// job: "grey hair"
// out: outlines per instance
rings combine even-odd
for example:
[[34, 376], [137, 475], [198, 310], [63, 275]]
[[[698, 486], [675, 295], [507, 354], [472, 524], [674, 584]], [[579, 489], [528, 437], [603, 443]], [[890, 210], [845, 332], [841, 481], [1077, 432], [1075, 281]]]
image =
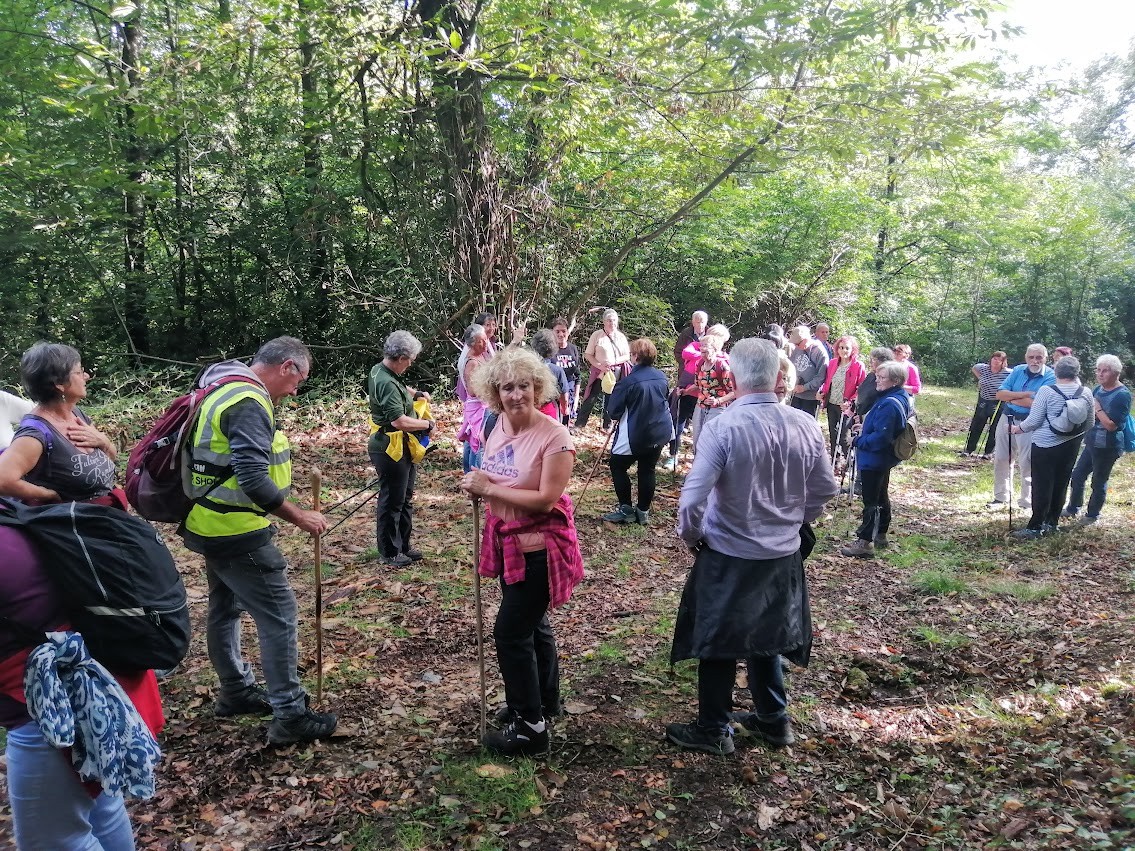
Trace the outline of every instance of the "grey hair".
[[744, 338], [734, 345], [730, 355], [730, 365], [737, 387], [752, 391], [772, 391], [776, 385], [776, 380], [780, 367], [780, 350], [771, 341], [757, 338]]
[[815, 326], [816, 331], [821, 328], [827, 328], [830, 332], [830, 325], [825, 322], [818, 322]]
[[1047, 347], [1039, 343], [1032, 343], [1026, 349], [1026, 357], [1030, 352], [1039, 351], [1047, 360], [1048, 352]]
[[483, 325], [476, 323], [471, 323], [465, 330], [463, 337], [463, 342], [465, 346], [471, 346], [474, 339], [479, 335], [486, 334], [486, 330]]
[[695, 320], [700, 318], [702, 322], [708, 322], [708, 314], [704, 311], [698, 310], [694, 311], [691, 317], [691, 321]]
[[313, 360], [311, 354], [307, 346], [297, 338], [289, 336], [281, 336], [264, 343], [253, 357], [252, 364], [279, 365], [289, 360], [309, 371]]
[[613, 319], [618, 321], [619, 317], [617, 311], [612, 308], [607, 308], [602, 312], [601, 320], [605, 323], [609, 319]]
[[894, 361], [894, 352], [890, 348], [884, 347], [877, 347], [872, 349], [869, 356], [871, 360], [876, 360], [881, 364], [890, 361]]
[[1057, 379], [1061, 379], [1065, 380], [1078, 378], [1081, 367], [1080, 361], [1072, 355], [1068, 355], [1061, 358], [1057, 361], [1053, 368]]
[[731, 335], [728, 327], [723, 324], [718, 323], [708, 328], [702, 336], [713, 336], [719, 338], [722, 344], [723, 344], [729, 340]]
[[46, 403], [59, 399], [60, 393], [57, 385], [67, 384], [71, 373], [81, 362], [81, 357], [78, 351], [69, 345], [40, 341], [23, 353], [20, 362], [20, 381], [30, 399], [38, 403]]
[[532, 336], [531, 346], [537, 355], [545, 359], [552, 357], [558, 350], [558, 346], [556, 343], [554, 332], [549, 329], [540, 329]]
[[1119, 358], [1112, 354], [1105, 354], [1098, 357], [1096, 363], [1096, 368], [1105, 368], [1113, 371], [1117, 374], [1122, 374], [1122, 364]]
[[404, 330], [396, 330], [386, 338], [383, 348], [383, 357], [395, 360], [402, 358], [415, 359], [420, 352], [422, 347], [421, 342], [409, 332]]
[[909, 370], [907, 364], [892, 359], [886, 361], [878, 366], [875, 370], [882, 369], [893, 386], [901, 386], [906, 384], [909, 378]]

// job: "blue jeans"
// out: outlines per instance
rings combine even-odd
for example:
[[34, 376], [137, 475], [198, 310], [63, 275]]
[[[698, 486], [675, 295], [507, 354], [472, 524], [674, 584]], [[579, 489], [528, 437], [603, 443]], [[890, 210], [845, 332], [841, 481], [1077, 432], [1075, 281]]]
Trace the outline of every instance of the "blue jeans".
[[248, 612], [256, 625], [263, 674], [274, 716], [280, 718], [291, 718], [306, 712], [305, 693], [298, 676], [297, 617], [296, 599], [287, 577], [287, 561], [272, 542], [249, 553], [230, 558], [206, 557], [209, 598], [206, 633], [209, 658], [218, 675], [222, 696], [233, 696], [255, 682], [250, 666], [242, 657], [240, 619], [242, 612]]
[[135, 846], [130, 822], [123, 799], [103, 793], [93, 800], [72, 768], [66, 753], [51, 746], [44, 738], [37, 725], [33, 722], [9, 731], [7, 738], [7, 778], [16, 846], [23, 851], [134, 851]]
[[1078, 512], [1083, 502], [1085, 486], [1088, 476], [1091, 475], [1091, 492], [1086, 511], [1088, 517], [1098, 518], [1106, 499], [1108, 482], [1114, 465], [1122, 454], [1120, 450], [1115, 448], [1104, 448], [1085, 446], [1082, 451], [1072, 471], [1067, 509], [1073, 512]]
[[470, 441], [462, 443], [463, 447], [462, 464], [463, 472], [467, 473], [475, 467], [480, 468], [483, 451], [483, 447], [476, 451], [472, 450]]
[[[729, 714], [732, 708], [732, 694], [736, 676], [736, 660], [703, 659], [699, 661], [698, 676], [698, 695], [699, 699], [698, 722], [700, 727], [724, 732], [729, 722]], [[748, 682], [754, 705], [754, 711], [762, 722], [779, 722], [787, 719], [787, 696], [785, 691], [780, 656], [747, 658]]]

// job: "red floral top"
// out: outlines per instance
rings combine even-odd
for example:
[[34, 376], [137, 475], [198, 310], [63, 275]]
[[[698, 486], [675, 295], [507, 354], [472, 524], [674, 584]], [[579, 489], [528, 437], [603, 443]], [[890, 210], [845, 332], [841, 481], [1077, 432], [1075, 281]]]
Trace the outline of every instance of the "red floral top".
[[721, 353], [713, 362], [699, 361], [697, 366], [696, 377], [696, 385], [699, 391], [699, 404], [705, 408], [718, 407], [710, 400], [718, 400], [736, 391], [727, 355]]

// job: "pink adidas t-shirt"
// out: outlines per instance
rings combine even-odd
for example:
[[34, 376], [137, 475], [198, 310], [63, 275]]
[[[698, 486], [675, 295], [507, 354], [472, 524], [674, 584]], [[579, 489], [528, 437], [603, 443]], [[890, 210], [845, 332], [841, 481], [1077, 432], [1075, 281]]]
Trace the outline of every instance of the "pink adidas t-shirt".
[[[559, 452], [575, 452], [574, 444], [567, 428], [557, 421], [542, 415], [536, 418], [535, 423], [516, 435], [509, 431], [507, 418], [502, 415], [488, 438], [482, 459], [481, 468], [494, 484], [525, 490], [539, 490], [543, 459]], [[518, 519], [527, 513], [499, 499], [488, 498], [492, 513], [506, 522]], [[523, 552], [533, 552], [545, 549], [542, 533], [519, 535]]]

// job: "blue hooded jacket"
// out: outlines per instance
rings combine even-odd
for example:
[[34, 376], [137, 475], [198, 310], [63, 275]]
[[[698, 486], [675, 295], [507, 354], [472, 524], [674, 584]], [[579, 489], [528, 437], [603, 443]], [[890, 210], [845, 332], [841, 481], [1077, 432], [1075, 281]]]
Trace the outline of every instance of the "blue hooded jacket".
[[900, 463], [892, 448], [895, 440], [905, 427], [912, 410], [909, 396], [902, 386], [895, 386], [881, 392], [864, 420], [862, 432], [853, 443], [856, 450], [859, 469], [867, 470], [882, 470], [892, 468]]
[[[667, 378], [662, 372], [651, 366], [636, 365], [628, 376], [616, 385], [609, 399], [609, 417], [620, 421], [618, 428], [622, 428], [622, 416], [627, 413], [627, 436], [631, 453], [637, 455], [668, 443], [673, 438], [673, 427], [668, 400], [669, 390]], [[612, 446], [617, 446], [620, 440], [617, 433]]]

